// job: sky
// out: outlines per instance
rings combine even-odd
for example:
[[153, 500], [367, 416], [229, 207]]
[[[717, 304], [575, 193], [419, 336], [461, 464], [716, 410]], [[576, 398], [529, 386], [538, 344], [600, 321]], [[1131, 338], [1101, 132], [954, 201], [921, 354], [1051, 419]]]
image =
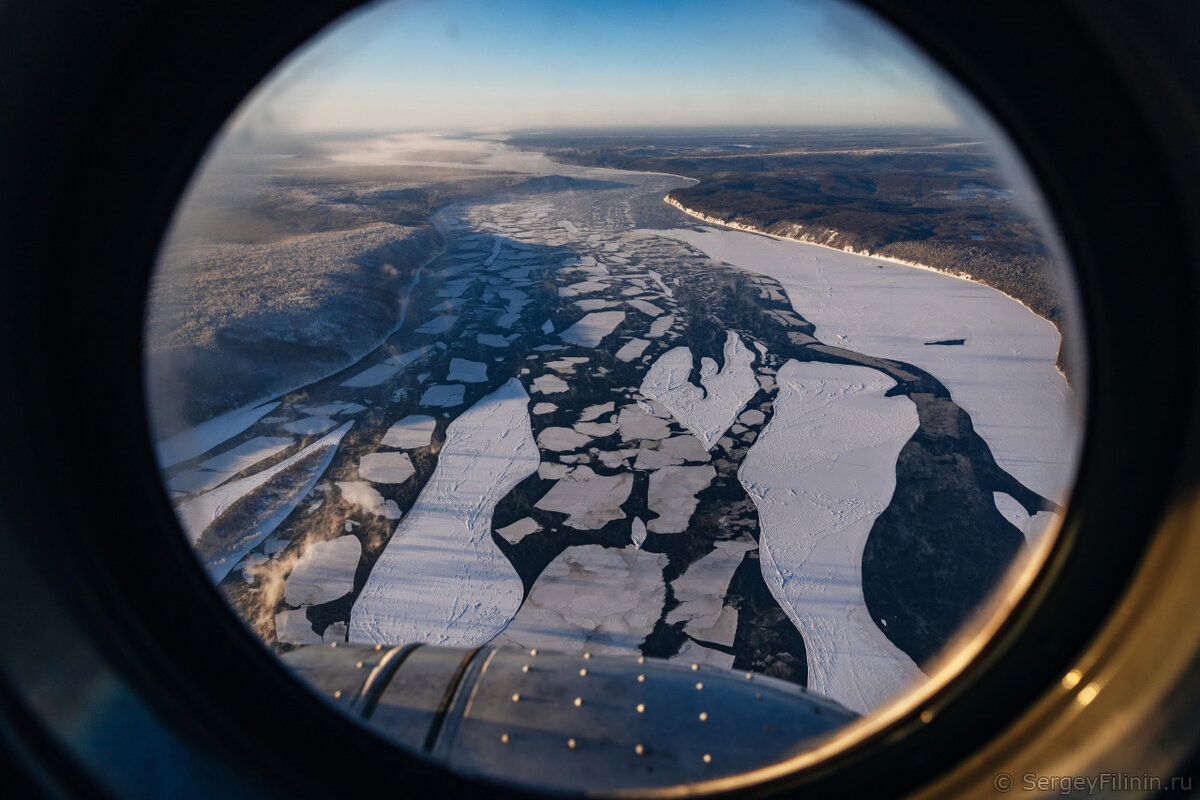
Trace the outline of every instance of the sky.
[[613, 0], [604, 3], [567, 0], [389, 0], [359, 10], [333, 24], [276, 69], [243, 106], [239, 119], [246, 125], [286, 131], [494, 131], [565, 127], [867, 125], [954, 125], [959, 119], [957, 94], [917, 50], [867, 12], [840, 0], [687, 0]]

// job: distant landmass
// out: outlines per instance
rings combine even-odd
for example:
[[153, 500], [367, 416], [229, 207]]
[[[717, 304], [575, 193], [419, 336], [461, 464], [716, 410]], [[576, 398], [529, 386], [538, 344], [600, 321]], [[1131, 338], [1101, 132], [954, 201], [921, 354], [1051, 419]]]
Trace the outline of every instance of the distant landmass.
[[[698, 180], [695, 185], [671, 190], [667, 201], [704, 220], [965, 275], [1010, 295], [1064, 331], [1066, 301], [1054, 282], [1051, 258], [1043, 233], [1020, 207], [986, 144], [968, 135], [922, 131], [751, 131], [732, 136], [727, 132], [616, 132], [600, 134], [527, 134], [508, 139], [509, 145], [539, 150], [558, 161], [578, 165], [670, 173]], [[1058, 366], [1069, 372], [1061, 353]]]

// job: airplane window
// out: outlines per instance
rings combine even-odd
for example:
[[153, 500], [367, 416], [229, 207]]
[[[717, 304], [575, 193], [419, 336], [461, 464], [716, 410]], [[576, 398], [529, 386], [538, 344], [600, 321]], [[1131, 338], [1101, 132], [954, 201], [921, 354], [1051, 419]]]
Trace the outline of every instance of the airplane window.
[[1082, 442], [1087, 373], [1082, 311], [1065, 253], [1035, 183], [1001, 130], [967, 93], [880, 19], [849, 2], [758, 0], [737, 10], [709, 1], [622, 7], [450, 0], [435, 4], [377, 3], [345, 17], [293, 55], [252, 93], [209, 148], [161, 246], [144, 323], [145, 388], [163, 485], [200, 566], [243, 623], [311, 689], [398, 746], [462, 773], [535, 789], [616, 791], [718, 781], [824, 754], [846, 736], [868, 736], [881, 715], [914, 712], [961, 668], [1035, 575], [1066, 513]]

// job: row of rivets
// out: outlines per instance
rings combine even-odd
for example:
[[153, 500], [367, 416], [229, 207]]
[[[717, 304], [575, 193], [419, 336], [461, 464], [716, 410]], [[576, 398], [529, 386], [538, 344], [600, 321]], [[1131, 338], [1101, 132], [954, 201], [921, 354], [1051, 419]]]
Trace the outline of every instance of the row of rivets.
[[[639, 743], [634, 748], [634, 752], [640, 756], [646, 754], [646, 749], [644, 745]], [[568, 748], [573, 750], [578, 748], [578, 741], [574, 738], [569, 738], [566, 743]], [[499, 741], [503, 744], [509, 744], [511, 740], [509, 733], [502, 733]], [[712, 763], [712, 755], [707, 753], [702, 756], [704, 763]]]

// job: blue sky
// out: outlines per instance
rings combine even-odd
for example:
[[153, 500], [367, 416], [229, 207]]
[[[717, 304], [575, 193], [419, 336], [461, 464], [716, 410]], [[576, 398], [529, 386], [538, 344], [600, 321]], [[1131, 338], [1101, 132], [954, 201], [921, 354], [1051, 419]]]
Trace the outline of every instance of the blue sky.
[[953, 93], [912, 47], [856, 7], [828, 0], [660, 1], [594, 3], [538, 0], [394, 0], [369, 7], [337, 23], [286, 61], [252, 99], [246, 117], [288, 130], [494, 130], [572, 126], [690, 125], [944, 125], [956, 122]]

